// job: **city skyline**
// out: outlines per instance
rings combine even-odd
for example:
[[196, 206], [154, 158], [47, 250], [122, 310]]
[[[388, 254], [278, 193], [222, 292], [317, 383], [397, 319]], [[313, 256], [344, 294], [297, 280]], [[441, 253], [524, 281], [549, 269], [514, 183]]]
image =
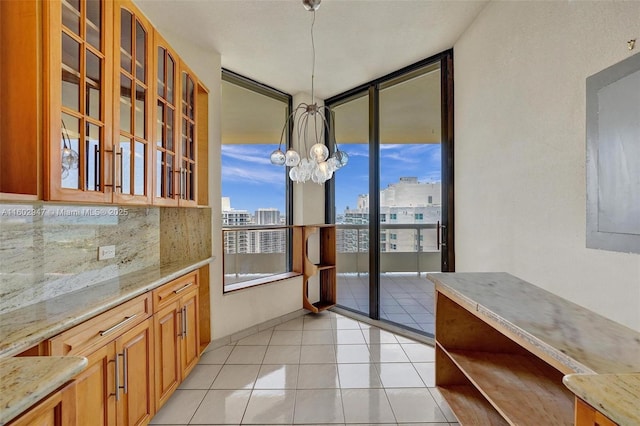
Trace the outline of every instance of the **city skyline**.
[[[222, 196], [231, 198], [231, 207], [237, 210], [246, 210], [253, 213], [260, 208], [276, 208], [285, 213], [285, 181], [288, 177], [284, 167], [272, 165], [268, 156], [278, 146], [273, 144], [248, 144], [246, 145], [222, 145]], [[399, 181], [400, 177], [415, 176], [421, 182], [441, 182], [441, 155], [440, 144], [382, 144], [380, 160], [381, 167], [380, 186], [382, 190], [389, 185]], [[336, 213], [342, 213], [347, 206], [355, 206], [359, 194], [368, 194], [369, 175], [368, 171], [369, 153], [368, 144], [345, 144], [341, 144], [341, 149], [349, 154], [349, 163], [334, 174], [336, 181]]]

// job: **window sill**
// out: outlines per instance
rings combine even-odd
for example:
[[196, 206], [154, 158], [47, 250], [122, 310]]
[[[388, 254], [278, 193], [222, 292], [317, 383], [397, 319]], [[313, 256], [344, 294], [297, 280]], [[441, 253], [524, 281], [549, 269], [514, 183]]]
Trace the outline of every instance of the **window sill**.
[[223, 290], [223, 294], [229, 293], [248, 288], [281, 281], [295, 277], [302, 276], [302, 272], [286, 272], [288, 273], [277, 274], [266, 277], [242, 282], [224, 286]]

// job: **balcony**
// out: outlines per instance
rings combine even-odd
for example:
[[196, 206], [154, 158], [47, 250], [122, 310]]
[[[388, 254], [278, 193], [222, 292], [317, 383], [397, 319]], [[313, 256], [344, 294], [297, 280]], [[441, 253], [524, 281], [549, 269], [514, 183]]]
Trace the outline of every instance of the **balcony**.
[[[380, 318], [423, 332], [434, 334], [434, 289], [432, 283], [426, 279], [426, 272], [440, 271], [440, 245], [438, 224], [381, 224], [380, 235], [381, 252], [380, 257], [381, 284], [380, 293]], [[286, 272], [288, 267], [286, 251], [286, 243], [289, 227], [273, 226], [269, 227], [237, 227], [223, 229], [225, 291], [230, 291], [248, 282], [258, 282]], [[369, 238], [368, 225], [338, 224], [336, 229], [338, 278], [338, 304], [346, 308], [367, 314], [369, 310]]]

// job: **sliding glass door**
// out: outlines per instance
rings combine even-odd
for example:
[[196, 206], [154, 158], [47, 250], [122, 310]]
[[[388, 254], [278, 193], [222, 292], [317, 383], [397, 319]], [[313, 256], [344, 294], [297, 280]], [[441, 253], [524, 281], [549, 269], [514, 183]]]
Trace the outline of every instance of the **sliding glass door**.
[[327, 211], [335, 220], [338, 230], [338, 305], [376, 319], [386, 320], [425, 334], [433, 334], [434, 315], [433, 286], [426, 278], [426, 272], [453, 271], [453, 225], [452, 110], [451, 54], [446, 52], [327, 101], [335, 115], [336, 140], [351, 157], [349, 165], [336, 175], [328, 194], [335, 202]]

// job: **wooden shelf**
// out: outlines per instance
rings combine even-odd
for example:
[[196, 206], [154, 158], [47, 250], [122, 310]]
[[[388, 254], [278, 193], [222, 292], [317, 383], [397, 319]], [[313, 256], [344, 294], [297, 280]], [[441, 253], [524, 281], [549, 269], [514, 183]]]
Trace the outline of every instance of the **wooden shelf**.
[[[301, 226], [301, 235], [297, 239], [294, 233], [294, 240], [298, 241], [301, 246], [299, 251], [301, 255], [299, 259], [302, 263], [303, 281], [303, 307], [313, 313], [317, 313], [336, 305], [336, 252], [335, 225], [322, 224], [318, 225], [311, 225]], [[309, 294], [309, 280], [316, 275], [318, 276], [319, 286], [319, 301], [313, 302], [314, 297]], [[318, 259], [310, 260], [310, 238], [315, 235], [318, 237]]]
[[561, 384], [562, 374], [535, 357], [525, 355], [455, 350], [446, 351], [453, 361], [480, 392], [506, 420], [509, 424], [520, 425], [531, 423], [533, 418], [537, 424], [573, 425], [573, 394]]
[[501, 426], [509, 424], [472, 385], [453, 385], [437, 387], [455, 414], [460, 424], [483, 425]]

